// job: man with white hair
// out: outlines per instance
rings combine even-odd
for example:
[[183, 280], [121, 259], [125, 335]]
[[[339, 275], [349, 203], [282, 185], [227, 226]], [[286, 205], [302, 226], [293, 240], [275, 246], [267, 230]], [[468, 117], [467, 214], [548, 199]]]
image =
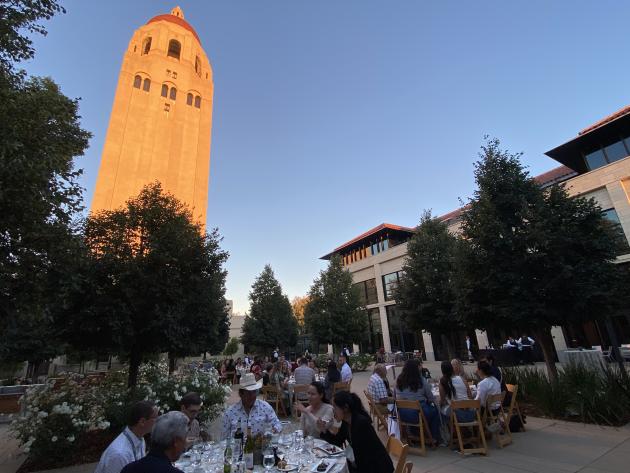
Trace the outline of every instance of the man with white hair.
[[171, 411], [157, 418], [151, 434], [151, 444], [149, 453], [142, 459], [129, 464], [122, 469], [121, 473], [184, 473], [172, 465], [173, 462], [177, 460], [187, 447], [186, 435], [188, 430], [189, 418], [183, 413], [179, 411]]

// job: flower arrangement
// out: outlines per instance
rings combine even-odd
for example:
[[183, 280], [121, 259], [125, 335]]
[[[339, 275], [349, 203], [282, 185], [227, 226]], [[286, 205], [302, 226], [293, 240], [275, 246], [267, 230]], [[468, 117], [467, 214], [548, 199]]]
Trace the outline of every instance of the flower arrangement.
[[129, 408], [135, 402], [142, 399], [155, 401], [160, 413], [179, 409], [182, 396], [191, 391], [198, 392], [205, 406], [199, 416], [200, 422], [210, 422], [222, 412], [225, 402], [231, 391], [231, 387], [219, 384], [219, 376], [215, 369], [204, 370], [188, 369], [178, 374], [169, 374], [167, 363], [148, 363], [141, 367], [138, 384], [134, 390], [127, 389], [127, 370], [111, 371], [101, 381], [78, 375], [65, 375], [60, 380], [28, 391], [21, 399], [24, 415], [12, 421], [11, 430], [31, 459], [35, 460], [44, 458], [48, 461], [68, 456], [79, 440], [94, 432], [109, 430], [117, 435], [125, 425]]

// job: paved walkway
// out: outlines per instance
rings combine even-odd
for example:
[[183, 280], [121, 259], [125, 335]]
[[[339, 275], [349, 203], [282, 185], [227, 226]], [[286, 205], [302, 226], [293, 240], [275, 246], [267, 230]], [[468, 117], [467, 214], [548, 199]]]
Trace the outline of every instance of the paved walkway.
[[[527, 432], [514, 434], [512, 444], [499, 450], [493, 442], [489, 442], [489, 456], [465, 457], [446, 448], [429, 451], [426, 457], [411, 455], [408, 459], [414, 463], [413, 473], [573, 473], [630, 473], [630, 426], [619, 428], [600, 427], [539, 418], [527, 417]], [[9, 438], [6, 425], [0, 425], [0, 473], [14, 473], [23, 460], [15, 441]], [[352, 386], [354, 391], [362, 394], [371, 372], [355, 373]], [[56, 470], [49, 470], [50, 473], [93, 473], [95, 463]], [[439, 363], [425, 363], [435, 377], [439, 372]], [[215, 421], [211, 430], [218, 432], [220, 421]], [[229, 401], [234, 402], [238, 397], [235, 391]], [[472, 370], [473, 366], [467, 365], [467, 370]], [[381, 431], [381, 435], [384, 440], [386, 434]]]

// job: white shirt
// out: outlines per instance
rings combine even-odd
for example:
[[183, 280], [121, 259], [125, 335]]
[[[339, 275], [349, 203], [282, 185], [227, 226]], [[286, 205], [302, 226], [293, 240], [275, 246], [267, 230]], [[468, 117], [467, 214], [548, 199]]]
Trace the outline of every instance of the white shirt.
[[[498, 380], [494, 376], [489, 376], [480, 381], [477, 386], [477, 394], [475, 399], [480, 401], [481, 406], [484, 407], [486, 404], [486, 400], [489, 395], [501, 394], [501, 386]], [[489, 408], [493, 409], [497, 409], [500, 405], [500, 403], [496, 402]]]
[[351, 381], [352, 379], [352, 372], [350, 367], [348, 363], [347, 362], [342, 366], [341, 371], [341, 381], [345, 383]]
[[145, 456], [145, 443], [143, 438], [138, 438], [127, 426], [122, 433], [112, 441], [112, 442], [103, 453], [97, 466], [94, 473], [120, 473], [123, 467], [132, 462], [139, 460]]

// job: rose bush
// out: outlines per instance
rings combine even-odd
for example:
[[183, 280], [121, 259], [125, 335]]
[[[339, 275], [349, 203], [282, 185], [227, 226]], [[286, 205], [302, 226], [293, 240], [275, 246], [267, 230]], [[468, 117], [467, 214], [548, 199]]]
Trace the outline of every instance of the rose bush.
[[154, 400], [161, 414], [170, 410], [179, 410], [182, 396], [191, 391], [199, 392], [205, 406], [199, 416], [201, 422], [211, 422], [222, 412], [225, 402], [231, 391], [231, 387], [219, 384], [219, 376], [215, 369], [206, 370], [188, 369], [183, 372], [169, 375], [167, 363], [149, 363], [141, 367], [138, 385], [135, 390], [127, 390], [127, 370], [109, 371], [102, 380], [78, 375], [65, 375], [55, 382], [29, 390], [21, 400], [25, 413], [13, 421], [11, 427], [14, 436], [18, 439], [31, 460], [45, 459], [53, 462], [71, 454], [77, 441], [90, 432], [108, 429], [117, 434], [125, 426], [129, 408], [136, 400]]

